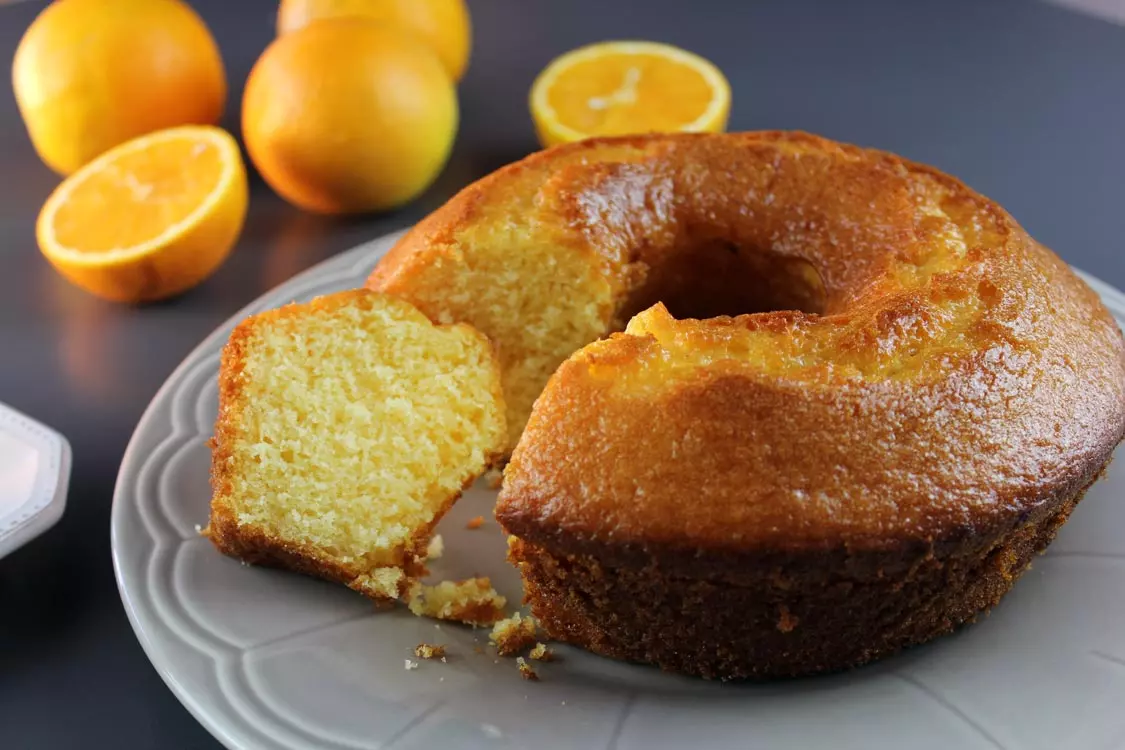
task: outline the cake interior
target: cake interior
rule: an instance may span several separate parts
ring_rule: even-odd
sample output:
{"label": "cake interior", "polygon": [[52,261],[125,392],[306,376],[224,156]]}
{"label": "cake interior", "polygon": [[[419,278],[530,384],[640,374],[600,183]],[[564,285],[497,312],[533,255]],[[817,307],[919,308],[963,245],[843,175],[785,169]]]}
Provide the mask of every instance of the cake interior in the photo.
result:
{"label": "cake interior", "polygon": [[229,480],[217,502],[228,506],[239,528],[333,560],[340,566],[386,578],[381,566],[401,566],[415,553],[424,555],[425,533],[472,477],[482,472],[504,439],[504,427],[494,394],[497,372],[486,343],[467,327],[437,328],[407,304],[368,293],[351,303],[312,306],[298,315],[278,315],[250,328],[237,381],[240,391],[226,416],[234,420],[226,474]]}

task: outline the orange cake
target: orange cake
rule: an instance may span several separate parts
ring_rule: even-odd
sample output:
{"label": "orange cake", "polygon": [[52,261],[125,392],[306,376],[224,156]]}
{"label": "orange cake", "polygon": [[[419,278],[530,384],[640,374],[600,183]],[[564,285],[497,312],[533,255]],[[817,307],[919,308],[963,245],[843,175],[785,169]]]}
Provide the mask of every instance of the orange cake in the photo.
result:
{"label": "orange cake", "polygon": [[1094,294],[1050,251],[1033,241],[1002,208],[939,171],[892,156],[803,134],[770,132],[721,135],[656,135],[582,142],[535,154],[472,185],[405,236],[373,273],[369,286],[405,297],[438,323],[471,322],[499,346],[511,439],[518,438],[497,509],[536,620],[548,635],[611,656],[722,679],[800,675],[852,667],[950,631],[996,604],[1102,471],[1125,430],[1125,351],[1120,330]]}

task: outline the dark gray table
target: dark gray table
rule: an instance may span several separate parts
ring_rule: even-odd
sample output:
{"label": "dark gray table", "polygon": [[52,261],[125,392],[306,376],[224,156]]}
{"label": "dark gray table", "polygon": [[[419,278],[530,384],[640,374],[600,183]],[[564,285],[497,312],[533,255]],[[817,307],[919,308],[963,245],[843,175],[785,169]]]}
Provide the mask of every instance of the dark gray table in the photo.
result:
{"label": "dark gray table", "polygon": [[[145,659],[122,610],[111,569],[108,516],[118,464],[135,423],[162,381],[201,338],[247,302],[308,266],[365,240],[414,222],[471,180],[536,148],[525,102],[533,76],[550,58],[569,48],[606,37],[667,40],[706,55],[728,74],[733,88],[732,129],[797,128],[898,152],[949,171],[1006,206],[1027,229],[1069,261],[1121,288],[1125,283],[1125,29],[1027,0],[817,2],[753,3],[740,0],[470,0],[475,29],[473,60],[461,88],[462,124],[452,161],[435,186],[418,202],[396,214],[340,221],[300,213],[277,198],[259,181],[254,183],[248,221],[235,254],[213,278],[177,300],[140,309],[104,303],[68,285],[39,257],[33,236],[36,212],[58,179],[36,159],[18,116],[6,74],[0,102],[0,399],[62,431],[73,445],[74,465],[67,515],[54,530],[0,563],[0,747],[214,747],[214,742],[177,702]],[[226,124],[236,133],[242,80],[272,35],[274,0],[195,0],[223,50],[231,86]],[[42,4],[31,2],[0,8],[0,59],[10,60],[20,36]]]}

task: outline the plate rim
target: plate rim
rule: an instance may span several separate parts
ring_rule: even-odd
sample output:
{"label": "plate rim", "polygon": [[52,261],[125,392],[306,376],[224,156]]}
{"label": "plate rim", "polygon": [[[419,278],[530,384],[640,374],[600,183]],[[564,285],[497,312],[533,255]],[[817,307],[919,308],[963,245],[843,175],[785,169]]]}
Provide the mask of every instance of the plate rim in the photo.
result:
{"label": "plate rim", "polygon": [[[157,617],[151,612],[141,612],[129,589],[123,570],[121,528],[124,523],[126,477],[137,474],[148,455],[142,455],[141,433],[172,388],[177,387],[190,369],[198,365],[205,351],[214,347],[216,339],[226,338],[236,325],[251,314],[284,304],[291,291],[313,282],[323,283],[337,274],[344,278],[356,277],[365,266],[370,270],[411,227],[407,227],[374,238],[324,260],[263,293],[231,315],[193,347],[167,377],[146,406],[135,426],[123,455],[115,481],[110,517],[110,544],[115,580],[126,615],[147,659],[173,694],[195,719],[224,747],[238,750],[244,746],[239,738],[210,714],[176,677],[175,668],[150,637],[148,630]],[[1120,325],[1125,327],[1125,293],[1091,274],[1070,265],[1071,270],[1094,291]]]}

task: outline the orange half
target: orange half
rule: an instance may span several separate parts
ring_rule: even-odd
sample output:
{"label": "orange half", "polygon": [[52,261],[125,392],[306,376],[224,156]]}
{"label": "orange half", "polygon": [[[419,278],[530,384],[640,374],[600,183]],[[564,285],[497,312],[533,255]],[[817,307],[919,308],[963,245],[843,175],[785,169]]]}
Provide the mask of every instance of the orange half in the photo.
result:
{"label": "orange half", "polygon": [[726,128],[731,99],[729,84],[718,68],[704,58],[671,45],[639,41],[611,41],[583,47],[564,54],[549,64],[533,83],[530,99],[531,111],[542,145],[549,146],[591,137],[653,132],[720,132]]}
{"label": "orange half", "polygon": [[47,200],[38,217],[36,235],[42,253],[62,275],[79,286],[99,296],[116,301],[145,302],[175,295],[203,281],[225,260],[241,231],[248,200],[247,178],[236,141],[218,127],[186,126],[155,132],[114,147],[65,180]]}

